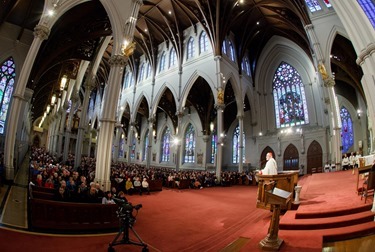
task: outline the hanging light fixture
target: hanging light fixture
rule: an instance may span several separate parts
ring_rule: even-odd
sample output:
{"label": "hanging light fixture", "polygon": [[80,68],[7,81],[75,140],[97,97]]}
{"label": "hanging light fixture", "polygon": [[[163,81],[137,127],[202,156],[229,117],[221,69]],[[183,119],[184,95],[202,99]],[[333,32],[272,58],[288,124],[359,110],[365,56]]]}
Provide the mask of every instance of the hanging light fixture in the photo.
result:
{"label": "hanging light fixture", "polygon": [[56,101],[56,94],[53,94],[51,100],[51,106],[54,106]]}

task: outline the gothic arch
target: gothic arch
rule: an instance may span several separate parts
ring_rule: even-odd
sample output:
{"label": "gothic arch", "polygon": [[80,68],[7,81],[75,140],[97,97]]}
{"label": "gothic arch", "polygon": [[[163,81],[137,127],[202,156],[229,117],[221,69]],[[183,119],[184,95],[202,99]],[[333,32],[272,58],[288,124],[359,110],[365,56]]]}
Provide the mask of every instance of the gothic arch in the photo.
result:
{"label": "gothic arch", "polygon": [[307,174],[311,174],[316,172],[318,171],[322,172],[323,156],[322,152],[323,153],[321,145],[315,140],[309,145],[307,152]]}
{"label": "gothic arch", "polygon": [[283,170],[299,170],[299,153],[297,148],[293,144],[289,144],[285,150],[284,152],[283,161]]}

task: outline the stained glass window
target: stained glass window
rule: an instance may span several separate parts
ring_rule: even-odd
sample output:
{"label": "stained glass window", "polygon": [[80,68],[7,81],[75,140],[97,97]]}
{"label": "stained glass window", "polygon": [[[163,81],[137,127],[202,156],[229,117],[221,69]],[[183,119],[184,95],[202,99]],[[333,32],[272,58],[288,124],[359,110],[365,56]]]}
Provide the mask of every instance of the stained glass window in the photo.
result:
{"label": "stained glass window", "polygon": [[10,57],[2,63],[0,73],[0,134],[4,134],[4,131],[6,120],[8,110],[12,95],[15,79],[16,74],[15,71],[15,65],[14,61],[12,57]]}
{"label": "stained glass window", "polygon": [[222,50],[223,54],[227,54],[226,41],[227,40],[224,40],[222,46]]}
{"label": "stained glass window", "polygon": [[375,27],[375,5],[373,0],[358,0],[359,5],[360,5],[371,23],[373,27],[374,29]]}
{"label": "stained glass window", "polygon": [[231,60],[234,61],[235,61],[235,54],[234,47],[231,41],[229,41],[229,45],[230,55],[229,55]]}
{"label": "stained glass window", "polygon": [[310,10],[312,13],[316,11],[318,11],[322,9],[318,1],[319,0],[305,0],[307,6]]}
{"label": "stained glass window", "polygon": [[194,54],[194,40],[192,37],[188,40],[187,51],[187,59],[193,58]]}
{"label": "stained glass window", "polygon": [[159,72],[163,71],[164,69],[165,71],[165,52],[163,52],[160,58]]}
{"label": "stained glass window", "polygon": [[185,157],[184,159],[185,163],[194,163],[195,161],[195,130],[191,123],[189,124],[186,131],[185,136]]}
{"label": "stained glass window", "polygon": [[145,71],[145,64],[142,64],[140,69],[139,78],[139,82],[140,82],[144,79]]}
{"label": "stained glass window", "polygon": [[[240,135],[240,131],[239,124],[235,129],[233,133],[233,139],[232,154],[233,160],[232,158],[233,164],[235,164],[239,163],[240,153],[240,138],[239,140]],[[245,135],[243,131],[243,161],[245,161]]]}
{"label": "stained glass window", "polygon": [[133,132],[132,144],[130,156],[133,161],[135,158],[136,142],[136,134]]}
{"label": "stained glass window", "polygon": [[117,157],[121,158],[124,157],[124,152],[125,142],[125,138],[123,134],[122,134],[119,144],[119,156]]}
{"label": "stained glass window", "polygon": [[128,73],[126,73],[124,82],[125,84],[125,88],[127,88],[131,86],[132,84],[132,75],[129,71]]}
{"label": "stained glass window", "polygon": [[273,79],[273,92],[275,108],[276,124],[278,128],[307,124],[309,123],[308,112],[306,101],[304,86],[301,78],[299,74],[295,68],[285,62],[281,62],[281,63],[277,69]]}
{"label": "stained glass window", "polygon": [[168,126],[163,133],[162,142],[162,154],[161,161],[164,162],[169,162],[170,160],[170,130]]}
{"label": "stained glass window", "polygon": [[147,130],[143,143],[144,143],[143,148],[143,160],[146,160],[147,158],[148,149],[149,143],[149,130]]}
{"label": "stained glass window", "polygon": [[149,78],[151,74],[151,67],[150,63],[147,63],[146,72],[146,78]]}
{"label": "stained glass window", "polygon": [[175,66],[176,64],[176,57],[177,59],[176,55],[176,51],[175,48],[172,48],[170,52],[169,65],[169,67]]}
{"label": "stained glass window", "polygon": [[217,134],[215,133],[213,133],[211,137],[211,158],[210,163],[215,163],[215,156],[217,152],[217,139],[218,141]]}
{"label": "stained glass window", "polygon": [[245,56],[244,60],[243,60],[241,65],[242,69],[243,72],[247,74],[246,75],[250,76],[250,68],[249,59],[246,57]]}
{"label": "stained glass window", "polygon": [[209,45],[208,36],[207,38],[207,34],[204,30],[201,34],[200,39],[200,52],[202,53],[208,51]]}
{"label": "stained glass window", "polygon": [[342,127],[341,129],[342,149],[342,153],[347,153],[349,149],[353,146],[354,141],[353,136],[353,126],[351,116],[348,110],[343,106],[340,110],[340,114]]}

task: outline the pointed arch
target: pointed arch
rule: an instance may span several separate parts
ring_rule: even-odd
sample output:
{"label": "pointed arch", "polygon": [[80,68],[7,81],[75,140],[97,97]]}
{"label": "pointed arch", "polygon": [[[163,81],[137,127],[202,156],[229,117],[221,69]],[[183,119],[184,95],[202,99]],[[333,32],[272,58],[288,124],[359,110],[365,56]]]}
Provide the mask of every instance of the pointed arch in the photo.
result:
{"label": "pointed arch", "polygon": [[[319,171],[321,172],[322,171],[323,161],[323,153],[321,145],[315,140],[309,145],[307,152],[307,174],[311,174],[316,172]],[[331,163],[330,160],[329,163]]]}
{"label": "pointed arch", "polygon": [[291,126],[307,124],[309,123],[309,118],[304,85],[303,85],[301,76],[295,68],[289,64],[285,62],[281,62],[276,71],[274,75],[273,82],[273,94],[275,110],[275,114],[276,124],[277,128],[289,127]]}
{"label": "pointed arch", "polygon": [[283,170],[299,170],[299,153],[297,148],[293,144],[289,144],[285,150],[284,152],[283,163]]}
{"label": "pointed arch", "polygon": [[6,121],[9,107],[11,101],[16,75],[16,66],[13,57],[10,57],[1,63],[0,70],[0,134],[4,134],[5,130]]}

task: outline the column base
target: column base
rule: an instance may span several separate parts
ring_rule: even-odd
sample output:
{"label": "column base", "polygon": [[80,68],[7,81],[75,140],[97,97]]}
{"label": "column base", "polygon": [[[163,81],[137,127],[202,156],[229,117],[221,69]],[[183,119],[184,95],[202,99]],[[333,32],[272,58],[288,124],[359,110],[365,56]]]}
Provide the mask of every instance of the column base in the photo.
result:
{"label": "column base", "polygon": [[259,242],[259,248],[264,251],[278,251],[281,246],[283,242],[283,240],[278,238],[279,237],[274,238],[271,238],[267,235],[263,240]]}

